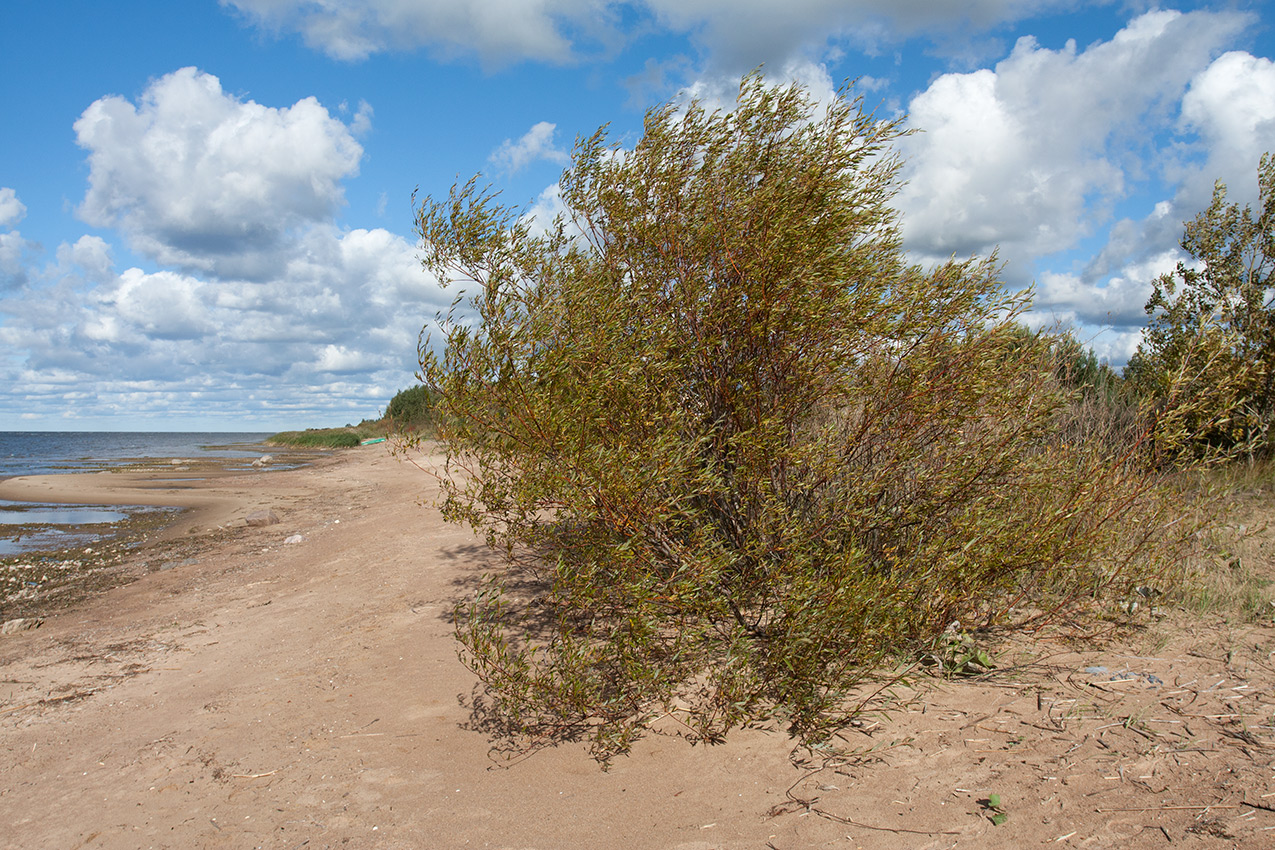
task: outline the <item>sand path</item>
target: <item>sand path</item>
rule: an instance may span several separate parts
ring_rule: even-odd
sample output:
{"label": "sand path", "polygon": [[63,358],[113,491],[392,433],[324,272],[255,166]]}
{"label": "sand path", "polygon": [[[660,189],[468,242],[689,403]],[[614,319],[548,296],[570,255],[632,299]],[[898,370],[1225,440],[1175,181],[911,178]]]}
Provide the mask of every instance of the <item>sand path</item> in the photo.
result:
{"label": "sand path", "polygon": [[[1131,847],[1198,846],[1269,846],[1275,814],[1236,802],[1274,790],[1269,742],[1255,738],[1245,757],[1203,718],[1188,740],[1152,727],[1147,741],[1110,720],[1145,703],[1169,719],[1167,690],[1139,688],[1135,699],[1113,685],[1100,694],[1067,673],[1085,660],[1070,656],[1025,678],[929,690],[895,713],[846,733],[854,745],[881,755],[826,766],[794,764],[788,737],[765,729],[741,730],[725,746],[691,746],[674,736],[650,735],[604,773],[579,744],[546,749],[512,764],[496,763],[462,701],[476,680],[457,660],[448,612],[484,568],[486,554],[465,530],[446,525],[431,506],[432,478],[373,446],[307,469],[211,480],[196,501],[211,511],[199,523],[270,507],[281,524],[210,535],[184,566],[153,573],[46,621],[41,629],[0,638],[0,848],[601,848],[1010,847],[1039,846]],[[1153,666],[1172,686],[1191,672],[1257,687],[1194,699],[1192,713],[1275,704],[1257,652],[1244,668],[1196,659]],[[994,792],[1005,798],[1010,821],[994,827],[978,800]],[[1165,808],[1177,802],[1232,805],[1207,812]],[[1275,629],[1256,637],[1274,645]]]}

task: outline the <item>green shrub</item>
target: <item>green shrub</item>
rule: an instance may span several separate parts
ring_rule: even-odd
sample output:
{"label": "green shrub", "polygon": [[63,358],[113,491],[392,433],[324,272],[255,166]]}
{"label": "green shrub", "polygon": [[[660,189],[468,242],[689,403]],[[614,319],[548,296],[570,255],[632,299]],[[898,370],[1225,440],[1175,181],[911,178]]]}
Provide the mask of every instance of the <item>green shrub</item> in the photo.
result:
{"label": "green shrub", "polygon": [[1226,185],[1216,184],[1211,205],[1186,225],[1181,245],[1192,259],[1159,278],[1146,307],[1150,320],[1142,343],[1126,369],[1126,379],[1143,398],[1155,417],[1154,443],[1158,459],[1166,463],[1205,458],[1223,458],[1269,451],[1268,435],[1275,410],[1275,311],[1269,298],[1275,285],[1275,158],[1265,154],[1257,173],[1262,207],[1255,214],[1249,207],[1226,203]]}
{"label": "green shrub", "polygon": [[348,429],[318,429],[305,431],[281,432],[267,439],[267,444],[307,448],[343,448],[356,446],[371,434],[357,433]]}
{"label": "green shrub", "polygon": [[422,384],[399,391],[390,401],[385,412],[385,417],[397,430],[422,430],[432,427],[436,401],[429,389]]}
{"label": "green shrub", "polygon": [[525,741],[587,735],[601,758],[624,751],[654,716],[674,715],[693,736],[713,741],[748,719],[778,715],[805,741],[818,740],[849,717],[853,689],[882,662],[931,645],[956,620],[967,629],[1069,616],[1138,585],[1165,582],[1191,530],[1177,523],[1158,483],[1104,450],[1059,437],[1055,419],[1077,393],[1058,379],[1055,360],[1014,341],[1018,300],[1005,294],[992,261],[949,262],[929,270],[906,264],[891,203],[899,165],[890,148],[901,126],[866,113],[845,93],[825,110],[798,88],[774,88],[752,75],[743,81],[735,111],[709,113],[697,104],[654,110],[632,152],[608,146],[604,130],[579,142],[560,184],[566,212],[544,235],[471,181],[417,210],[426,264],[442,280],[465,280],[476,320],[448,320],[444,351],[421,344],[422,376],[439,398],[439,433],[448,453],[444,516],[474,526],[506,562],[457,613],[463,658],[486,684],[492,721]]}

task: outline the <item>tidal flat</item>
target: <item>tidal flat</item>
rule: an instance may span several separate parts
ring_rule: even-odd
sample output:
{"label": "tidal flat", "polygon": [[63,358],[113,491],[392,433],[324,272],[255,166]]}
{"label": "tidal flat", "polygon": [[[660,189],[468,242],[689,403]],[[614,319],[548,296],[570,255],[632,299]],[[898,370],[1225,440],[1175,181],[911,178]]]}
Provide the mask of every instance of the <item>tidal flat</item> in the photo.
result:
{"label": "tidal flat", "polygon": [[206,506],[200,490],[229,476],[255,476],[302,467],[332,452],[286,449],[250,457],[140,458],[114,461],[108,469],[15,477],[0,482],[0,621],[39,616],[66,609],[93,595],[172,565],[159,548],[153,557],[138,559],[135,550],[190,533],[196,527],[174,528]]}
{"label": "tidal flat", "polygon": [[125,566],[133,552],[174,521],[183,509],[148,506],[127,506],[115,507],[50,505],[19,503],[21,507],[13,509],[11,502],[0,503],[0,611],[0,621],[41,615],[68,607],[96,593],[132,580],[135,576]]}

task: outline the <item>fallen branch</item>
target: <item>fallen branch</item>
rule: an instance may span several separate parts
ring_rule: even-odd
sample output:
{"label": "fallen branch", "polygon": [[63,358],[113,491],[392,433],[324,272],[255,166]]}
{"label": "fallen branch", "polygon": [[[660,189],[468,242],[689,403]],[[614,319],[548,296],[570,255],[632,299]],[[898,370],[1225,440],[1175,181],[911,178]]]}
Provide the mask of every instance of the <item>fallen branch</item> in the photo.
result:
{"label": "fallen branch", "polygon": [[872,830],[921,835],[959,835],[961,831],[938,831],[918,830],[900,827],[889,827],[867,824],[823,810],[815,805],[819,798],[808,800],[797,797],[792,792],[796,786],[826,769],[826,765],[812,771],[789,787],[785,793],[788,802],[774,806],[766,816],[771,818],[792,812],[785,808],[790,805],[805,809],[806,811],[835,822]]}

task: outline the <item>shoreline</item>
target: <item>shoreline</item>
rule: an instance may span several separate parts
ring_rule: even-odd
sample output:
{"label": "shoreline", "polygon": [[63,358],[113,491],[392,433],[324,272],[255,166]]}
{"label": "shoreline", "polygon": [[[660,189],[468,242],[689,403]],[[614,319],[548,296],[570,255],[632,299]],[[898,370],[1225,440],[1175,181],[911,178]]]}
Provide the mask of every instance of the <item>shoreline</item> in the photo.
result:
{"label": "shoreline", "polygon": [[[81,466],[65,472],[46,472],[0,476],[0,500],[33,506],[51,505],[128,508],[135,507],[192,510],[208,508],[218,498],[201,496],[198,491],[215,490],[217,483],[230,476],[281,472],[306,467],[334,455],[328,450],[313,450],[280,447],[273,454],[264,451],[255,458],[127,458],[109,461],[109,466],[97,468]],[[19,529],[25,524],[18,523],[10,526]]]}
{"label": "shoreline", "polygon": [[212,462],[230,468],[245,467],[261,455],[271,451],[266,442],[273,436],[265,432],[71,431],[0,431],[0,480],[31,475],[124,470],[146,471],[170,465]]}
{"label": "shoreline", "polygon": [[278,459],[258,468],[243,468],[244,458],[203,458],[194,460],[140,459],[103,470],[23,475],[0,479],[0,500],[36,509],[47,506],[117,508],[126,517],[108,523],[9,523],[2,528],[11,539],[40,535],[55,527],[68,536],[63,546],[37,546],[0,556],[0,624],[14,619],[37,620],[71,609],[108,590],[134,581],[151,572],[166,570],[190,559],[189,550],[211,544],[215,538],[248,526],[254,512],[269,512],[271,498],[257,499],[251,495],[260,479],[340,460],[334,452],[282,450]]}

